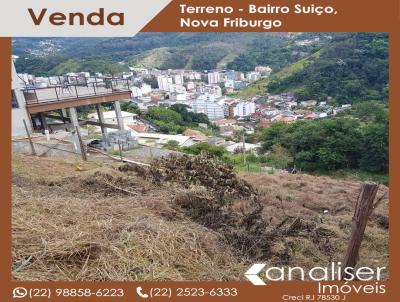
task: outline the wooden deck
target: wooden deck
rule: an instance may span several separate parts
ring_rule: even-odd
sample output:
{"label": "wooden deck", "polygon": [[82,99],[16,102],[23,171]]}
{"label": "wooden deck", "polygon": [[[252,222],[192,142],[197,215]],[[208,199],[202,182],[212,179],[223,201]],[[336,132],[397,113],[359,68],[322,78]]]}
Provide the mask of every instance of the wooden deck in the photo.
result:
{"label": "wooden deck", "polygon": [[87,87],[83,86],[83,87],[76,86],[68,89],[60,89],[63,87],[54,87],[38,89],[27,91],[24,92],[28,111],[30,114],[55,110],[72,107],[77,107],[85,105],[89,105],[116,101],[127,100],[131,100],[131,94],[130,90],[113,90],[100,87],[96,87],[94,90],[92,86]]}

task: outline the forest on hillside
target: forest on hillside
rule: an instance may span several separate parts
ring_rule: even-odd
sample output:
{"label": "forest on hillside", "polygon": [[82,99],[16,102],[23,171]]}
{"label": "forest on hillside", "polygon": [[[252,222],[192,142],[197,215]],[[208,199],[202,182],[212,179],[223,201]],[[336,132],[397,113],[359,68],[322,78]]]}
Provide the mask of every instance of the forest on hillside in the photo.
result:
{"label": "forest on hillside", "polygon": [[270,81],[267,87],[268,92],[273,93],[277,93],[287,91],[294,91],[295,95],[298,100],[316,99],[321,101],[332,99],[340,104],[351,103],[369,100],[374,100],[387,101],[388,97],[388,35],[385,33],[345,33],[335,35],[333,39],[322,49],[319,55],[309,60],[302,69],[284,78],[278,77]]}

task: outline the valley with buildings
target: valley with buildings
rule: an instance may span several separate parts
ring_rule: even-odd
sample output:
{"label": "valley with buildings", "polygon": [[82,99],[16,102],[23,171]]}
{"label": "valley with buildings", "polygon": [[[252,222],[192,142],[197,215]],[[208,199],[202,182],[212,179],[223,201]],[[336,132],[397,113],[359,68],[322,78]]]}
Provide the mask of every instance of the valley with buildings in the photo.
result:
{"label": "valley with buildings", "polygon": [[352,217],[362,186],[367,181],[376,183],[380,206],[371,214],[360,254],[359,266],[388,265],[388,89],[387,34],[373,33],[141,33],[132,38],[93,38],[15,39],[13,43],[12,86],[13,208],[13,278],[24,280],[242,280],[247,266],[255,261],[265,261],[272,265],[293,265],[309,267],[343,259],[351,231]]}

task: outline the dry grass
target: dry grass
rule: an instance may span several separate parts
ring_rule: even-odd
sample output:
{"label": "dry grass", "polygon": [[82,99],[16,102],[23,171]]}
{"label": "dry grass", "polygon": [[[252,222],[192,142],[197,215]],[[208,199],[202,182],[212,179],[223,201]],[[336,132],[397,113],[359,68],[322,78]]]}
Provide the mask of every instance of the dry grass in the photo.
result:
{"label": "dry grass", "polygon": [[[208,227],[200,220],[195,219],[177,205],[176,200],[181,200],[183,196],[193,196],[194,188],[184,189],[175,184],[155,184],[138,176],[131,175],[128,179],[125,173],[117,170],[118,164],[91,161],[86,163],[17,155],[13,158],[13,198],[12,221],[13,243],[12,253],[14,271],[27,258],[32,257],[29,263],[13,274],[14,279],[25,280],[235,280],[243,278],[243,273],[254,260],[247,255],[240,254],[221,228]],[[288,216],[301,217],[303,221],[314,223],[312,231],[299,230],[273,240],[270,245],[271,257],[264,260],[269,263],[310,267],[342,259],[349,234],[352,211],[360,186],[358,182],[303,175],[279,174],[270,175],[249,173],[240,175],[254,185],[260,193],[260,202],[265,206],[261,216],[268,224],[268,229],[272,230]],[[383,202],[371,218],[361,252],[360,264],[372,266],[383,266],[388,264],[388,211],[387,202]],[[245,200],[236,200],[229,213],[248,213],[253,205]],[[388,188],[382,187],[378,195],[382,194]],[[329,210],[329,214],[322,214],[325,209]]]}
{"label": "dry grass", "polygon": [[[362,183],[354,180],[340,180],[322,176],[318,177],[305,174],[291,174],[283,172],[270,175],[265,173],[244,173],[240,175],[259,189],[264,206],[264,215],[273,224],[277,224],[287,216],[301,217],[305,220],[314,222],[320,227],[332,231],[333,235],[329,236],[328,241],[317,248],[309,238],[284,238],[283,242],[292,246],[292,255],[291,263],[301,266],[310,267],[330,261],[343,261],[351,228],[351,221],[355,205]],[[362,245],[358,264],[372,267],[389,265],[388,244],[389,213],[387,196],[388,190],[387,186],[381,185],[377,197],[385,196],[382,203],[374,211],[368,224]],[[335,250],[331,253],[323,250],[330,244]]]}
{"label": "dry grass", "polygon": [[[88,171],[76,171],[77,164],[57,161],[52,159],[35,159],[23,156],[14,157],[14,172],[12,226],[13,238],[13,257],[14,267],[18,267],[21,262],[29,256],[33,257],[29,264],[19,272],[13,274],[15,279],[32,280],[206,280],[215,279],[220,280],[235,279],[245,270],[246,264],[238,262],[231,252],[229,246],[225,245],[220,235],[192,222],[184,216],[177,213],[169,206],[169,201],[174,192],[165,188],[156,188],[150,192],[134,196],[121,196],[117,194],[105,196],[103,188],[98,188],[98,193],[86,185],[85,180],[97,170],[96,163],[78,163],[79,169]],[[109,167],[103,167],[102,172],[109,170],[116,176],[120,172]],[[138,188],[141,180],[136,178]]]}

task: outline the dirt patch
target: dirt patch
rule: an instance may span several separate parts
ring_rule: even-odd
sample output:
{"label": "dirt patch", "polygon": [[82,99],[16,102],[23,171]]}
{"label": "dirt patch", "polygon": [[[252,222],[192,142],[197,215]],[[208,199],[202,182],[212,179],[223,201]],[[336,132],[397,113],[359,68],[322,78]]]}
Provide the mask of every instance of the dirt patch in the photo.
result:
{"label": "dirt patch", "polygon": [[145,194],[149,190],[147,186],[143,186],[143,183],[138,183],[136,179],[128,177],[120,176],[114,176],[108,173],[98,171],[93,174],[81,180],[80,184],[82,188],[96,193],[101,192],[106,196],[114,195],[128,195],[132,196],[140,194]]}
{"label": "dirt patch", "polygon": [[[316,248],[326,255],[331,258],[337,250],[331,242],[331,238],[336,236],[335,232],[320,226],[313,222],[309,222],[298,217],[287,217],[275,226],[268,221],[263,213],[264,206],[258,202],[248,201],[251,206],[247,206],[247,211],[239,210],[235,209],[231,204],[227,205],[222,205],[216,202],[212,195],[203,189],[193,189],[177,195],[174,201],[179,208],[192,220],[221,234],[228,244],[236,251],[237,255],[251,259],[253,261],[259,260],[266,261],[274,257],[274,264],[289,264],[293,259],[292,245],[290,241],[285,242],[286,239],[304,238],[312,242]],[[284,248],[276,248],[284,242]]]}
{"label": "dirt patch", "polygon": [[242,197],[251,198],[257,198],[257,193],[253,186],[241,178],[237,177],[233,166],[222,162],[205,153],[195,156],[171,156],[167,158],[161,158],[154,161],[148,169],[131,164],[120,167],[120,171],[133,171],[140,175],[145,177],[156,183],[161,183],[170,182],[179,184],[179,186],[186,188],[193,186],[201,186],[206,188],[216,196],[221,203],[229,202],[234,198]]}

